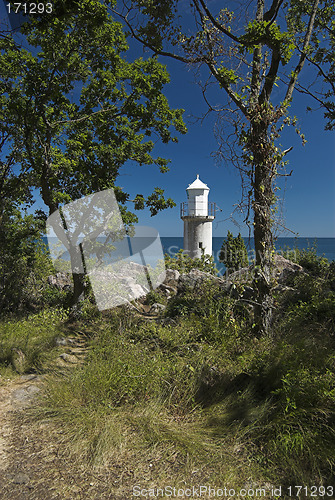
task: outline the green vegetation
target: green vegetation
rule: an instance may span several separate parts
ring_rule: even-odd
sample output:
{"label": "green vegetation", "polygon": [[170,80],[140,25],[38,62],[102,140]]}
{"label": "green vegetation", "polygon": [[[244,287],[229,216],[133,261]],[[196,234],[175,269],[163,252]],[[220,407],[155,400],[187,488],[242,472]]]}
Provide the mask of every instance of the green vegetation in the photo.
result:
{"label": "green vegetation", "polygon": [[234,238],[232,233],[229,230],[225,241],[223,242],[219,257],[220,262],[223,262],[228,272],[232,272],[244,267],[247,267],[249,263],[248,260],[248,254],[247,249],[243,240],[240,233]]}
{"label": "green vegetation", "polygon": [[[334,348],[335,320],[334,265],[311,250],[288,253],[297,262],[306,264],[304,273],[293,274],[288,285],[275,295],[276,311],[273,337],[254,338],[250,306],[224,294],[210,281],[195,292],[190,289],[169,299],[164,313],[153,321],[123,306],[97,316],[92,304],[85,309],[85,315],[72,326],[85,334],[89,349],[84,364],[76,365],[61,376],[49,375],[44,394],[34,412],[34,419],[57,423],[63,429],[63,439],[73,455],[73,460],[95,467],[114,463],[129,464],[136,470],[139,483],[150,461],[153,468],[152,482],[161,485],[177,485],[179,481],[230,485],[242,489],[251,476],[253,485],[332,484],[335,452],[335,353]],[[1,322],[1,365],[4,371],[52,373],[50,362],[57,352],[55,338],[70,327],[63,311],[49,309],[21,320]],[[156,290],[148,299],[148,303],[159,301],[160,291]]]}
{"label": "green vegetation", "polygon": [[26,319],[3,319],[0,323],[0,374],[11,375],[27,373],[39,373],[44,372],[48,363],[55,356],[56,339],[64,329],[64,322],[66,319],[66,313],[60,309],[46,309],[38,313],[27,315]]}
{"label": "green vegetation", "polygon": [[[217,88],[222,106],[216,111],[217,121],[214,132],[218,145],[215,155],[218,160],[234,166],[238,171],[241,178],[241,199],[237,206],[245,215],[244,223],[253,228],[255,259],[255,273],[253,282],[255,331],[260,335],[271,335],[272,316],[274,309],[271,281],[272,257],[274,249],[274,226],[278,197],[276,181],[285,174],[291,148],[283,149],[280,139],[285,127],[292,125],[305,145],[307,139],[297,126],[297,118],[291,114],[297,90],[303,90],[307,99],[315,100],[324,111],[327,122],[326,129],[333,129],[335,125],[334,84],[334,55],[335,37],[333,28],[335,17],[334,3],[327,0],[272,1],[256,0],[249,2],[211,2],[204,0],[190,0],[188,16],[183,12],[179,1],[125,0],[115,9],[129,29],[132,37],[154,54],[178,61],[193,69],[195,77],[203,91],[204,103],[207,110],[202,117],[214,111],[207,90],[212,86]],[[306,78],[314,84],[306,88],[304,81],[307,64],[310,75]]]}
{"label": "green vegetation", "polygon": [[[130,205],[130,195],[118,184],[121,167],[129,161],[141,167],[154,165],[163,173],[168,171],[169,160],[154,154],[154,145],[158,138],[164,144],[178,141],[178,135],[187,132],[182,118],[183,110],[171,109],[162,88],[170,81],[167,70],[155,57],[139,58],[131,61],[123,28],[107,11],[107,7],[97,0],[82,0],[79,5],[66,5],[60,1],[55,2],[57,9],[62,8],[68,13],[59,17],[53,15],[45,16],[42,21],[34,15],[21,27],[20,37],[6,32],[0,38],[0,64],[3,69],[0,82],[0,198],[9,197],[13,205],[21,203],[30,206],[36,193],[44,202],[45,215],[51,215],[66,203],[96,192],[113,188],[122,214],[124,224],[128,226],[138,220]],[[139,192],[132,201],[134,210],[148,208],[152,214],[176,205],[171,198],[165,198],[163,189],[151,186],[153,192],[144,196]],[[84,296],[84,276],[74,273],[73,306]],[[0,200],[0,231],[3,213],[10,209]]]}
{"label": "green vegetation", "polygon": [[203,255],[199,258],[192,259],[190,256],[181,249],[174,257],[171,257],[167,254],[165,254],[165,262],[166,268],[178,270],[180,272],[188,272],[192,269],[198,269],[205,272],[215,275],[219,272],[218,271],[215,265],[213,257],[208,255]]}

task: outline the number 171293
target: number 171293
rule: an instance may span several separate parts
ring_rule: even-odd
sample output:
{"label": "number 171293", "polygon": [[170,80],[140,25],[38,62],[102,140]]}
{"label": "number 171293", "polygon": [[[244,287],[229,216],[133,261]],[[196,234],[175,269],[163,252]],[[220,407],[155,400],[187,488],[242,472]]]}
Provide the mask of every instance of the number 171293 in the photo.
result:
{"label": "number 171293", "polygon": [[13,4],[8,3],[6,6],[8,11],[8,13],[19,13],[21,12],[25,14],[40,14],[47,13],[49,14],[53,12],[53,7],[52,3],[28,3],[30,4],[24,3],[11,3]]}

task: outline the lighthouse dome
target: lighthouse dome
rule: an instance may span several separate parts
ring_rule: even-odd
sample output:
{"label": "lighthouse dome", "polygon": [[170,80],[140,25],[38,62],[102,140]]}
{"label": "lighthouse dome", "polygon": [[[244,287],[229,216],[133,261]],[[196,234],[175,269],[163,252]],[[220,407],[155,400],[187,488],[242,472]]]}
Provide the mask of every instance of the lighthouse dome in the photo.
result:
{"label": "lighthouse dome", "polygon": [[208,186],[199,179],[199,175],[198,174],[196,180],[186,189],[188,201],[188,216],[208,216],[208,200],[209,190]]}
{"label": "lighthouse dome", "polygon": [[199,175],[197,175],[197,177],[195,181],[191,184],[190,184],[186,190],[186,191],[191,190],[209,190],[208,186],[200,180]]}

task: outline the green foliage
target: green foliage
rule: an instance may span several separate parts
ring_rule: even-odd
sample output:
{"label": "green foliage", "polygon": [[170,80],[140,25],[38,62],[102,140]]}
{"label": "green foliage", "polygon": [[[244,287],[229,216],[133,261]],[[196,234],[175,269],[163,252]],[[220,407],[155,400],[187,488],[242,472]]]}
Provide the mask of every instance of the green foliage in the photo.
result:
{"label": "green foliage", "polygon": [[175,269],[182,273],[186,273],[194,269],[198,269],[201,271],[207,272],[214,275],[217,275],[218,271],[215,265],[213,257],[208,255],[203,255],[199,258],[192,258],[186,254],[182,248],[175,256],[176,257],[171,257],[167,254],[165,254],[165,265],[167,269]]}
{"label": "green foliage", "polygon": [[54,272],[52,265],[47,253],[46,247],[41,237],[43,229],[43,220],[38,219],[31,215],[24,215],[17,209],[11,207],[3,211],[0,226],[0,242],[1,246],[0,265],[0,306],[2,314],[21,313],[46,306],[61,305],[65,299],[64,293],[48,285],[47,277]]}
{"label": "green foliage", "polygon": [[306,249],[301,249],[295,248],[286,250],[283,255],[286,258],[300,265],[309,273],[320,278],[325,278],[329,272],[331,264],[325,257],[317,255],[317,249],[315,243],[314,245]]}
{"label": "green foliage", "polygon": [[263,44],[267,45],[269,48],[274,49],[281,55],[282,64],[284,65],[288,63],[291,58],[293,53],[296,48],[293,35],[291,33],[282,31],[276,22],[262,21],[255,21],[249,22],[245,34],[239,38],[242,44],[242,48],[246,48],[252,53],[257,45]]}
{"label": "green foliage", "polygon": [[145,300],[145,304],[150,305],[154,304],[155,303],[165,303],[166,301],[162,296],[162,295],[155,290],[152,290],[146,295]]}
{"label": "green foliage", "polygon": [[[255,331],[260,335],[269,335],[273,308],[271,292],[268,285],[273,247],[272,227],[274,222],[275,205],[277,201],[275,182],[287,163],[284,158],[290,149],[284,151],[277,143],[284,126],[288,124],[288,113],[298,81],[301,77],[307,60],[314,77],[310,78],[316,86],[306,92],[325,108],[330,121],[327,128],[332,128],[334,123],[334,73],[333,69],[335,38],[330,26],[334,27],[335,13],[334,4],[328,1],[274,1],[269,3],[259,0],[255,1],[250,9],[242,3],[234,5],[234,12],[231,11],[231,2],[210,3],[190,0],[192,25],[176,1],[171,2],[164,8],[149,0],[139,0],[124,3],[125,7],[120,13],[134,37],[157,54],[170,57],[194,68],[200,84],[199,65],[207,72],[208,80],[218,85],[224,93],[223,99],[226,104],[219,110],[216,131],[219,144],[217,156],[237,167],[242,179],[242,199],[239,207],[245,208],[246,222],[250,223],[252,211],[256,259],[256,264],[261,271],[254,283],[255,297]],[[222,123],[226,124],[228,133],[222,134]],[[205,100],[209,110],[213,109],[204,93]],[[322,90],[324,81],[327,91]],[[304,135],[300,134],[304,144]]]}
{"label": "green foliage", "polygon": [[225,85],[235,84],[237,82],[238,78],[238,77],[233,70],[230,70],[224,67],[218,69],[218,73],[223,81]]}
{"label": "green foliage", "polygon": [[[84,365],[74,370],[69,377],[49,383],[41,411],[42,417],[52,417],[62,424],[65,433],[72,441],[74,435],[79,448],[87,449],[89,460],[99,461],[125,452],[129,461],[130,448],[145,449],[152,454],[161,446],[169,446],[169,452],[187,457],[187,464],[194,463],[192,470],[202,466],[206,478],[215,463],[216,479],[222,478],[220,470],[236,459],[230,474],[244,485],[253,467],[255,481],[267,478],[273,484],[331,484],[335,452],[335,397],[334,392],[335,364],[333,335],[322,315],[317,322],[304,320],[297,312],[297,303],[292,303],[295,319],[287,311],[278,318],[272,338],[255,338],[247,318],[247,308],[242,315],[238,301],[231,299],[210,284],[204,284],[200,288],[169,300],[168,313],[160,322],[147,321],[123,307],[114,310],[90,327],[89,354]],[[310,301],[322,292],[334,304],[334,294],[329,292],[329,281],[317,280],[310,274],[310,283],[305,282],[305,294],[310,287]],[[187,478],[187,466],[183,463],[177,466]],[[294,284],[299,297],[301,281]],[[208,463],[208,446],[212,452]],[[126,428],[128,439],[122,439]],[[282,293],[278,300],[285,300]]]}
{"label": "green foliage", "polygon": [[243,240],[240,234],[234,238],[231,232],[228,230],[227,238],[222,245],[219,257],[220,262],[223,262],[228,272],[232,272],[241,268],[249,266],[248,258],[248,254],[247,249]]}
{"label": "green foliage", "polygon": [[[142,165],[156,164],[162,172],[167,171],[168,160],[152,156],[154,141],[147,139],[154,132],[165,143],[178,140],[171,130],[182,133],[186,131],[182,118],[183,111],[170,109],[168,102],[162,91],[164,85],[170,81],[167,71],[155,58],[137,59],[130,63],[125,56],[128,47],[121,25],[108,14],[106,6],[95,0],[85,0],[73,9],[67,9],[67,16],[48,16],[41,21],[33,18],[20,29],[28,45],[28,50],[15,45],[14,39],[7,37],[0,40],[1,64],[6,70],[1,103],[11,111],[4,116],[7,128],[11,130],[8,145],[15,153],[22,166],[22,175],[29,175],[29,188],[37,188],[50,211],[54,211],[61,204],[94,192],[115,186],[120,167],[129,160]],[[172,205],[172,199],[164,200],[163,190],[156,191],[145,201],[153,213]],[[125,206],[130,196],[120,188],[116,192],[117,200]],[[125,212],[126,223],[133,222],[137,218],[130,212]],[[78,95],[73,99],[74,89]]]}

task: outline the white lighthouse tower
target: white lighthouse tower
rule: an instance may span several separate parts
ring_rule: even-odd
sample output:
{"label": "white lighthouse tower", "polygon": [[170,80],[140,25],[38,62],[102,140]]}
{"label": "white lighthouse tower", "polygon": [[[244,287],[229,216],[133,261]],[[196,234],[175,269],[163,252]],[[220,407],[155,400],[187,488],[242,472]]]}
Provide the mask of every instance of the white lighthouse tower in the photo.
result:
{"label": "white lighthouse tower", "polygon": [[208,198],[209,190],[208,186],[201,181],[198,174],[196,180],[186,189],[188,201],[187,203],[181,203],[181,218],[184,222],[184,249],[191,258],[198,258],[202,255],[212,255],[212,223],[215,217],[215,203],[208,203]]}

